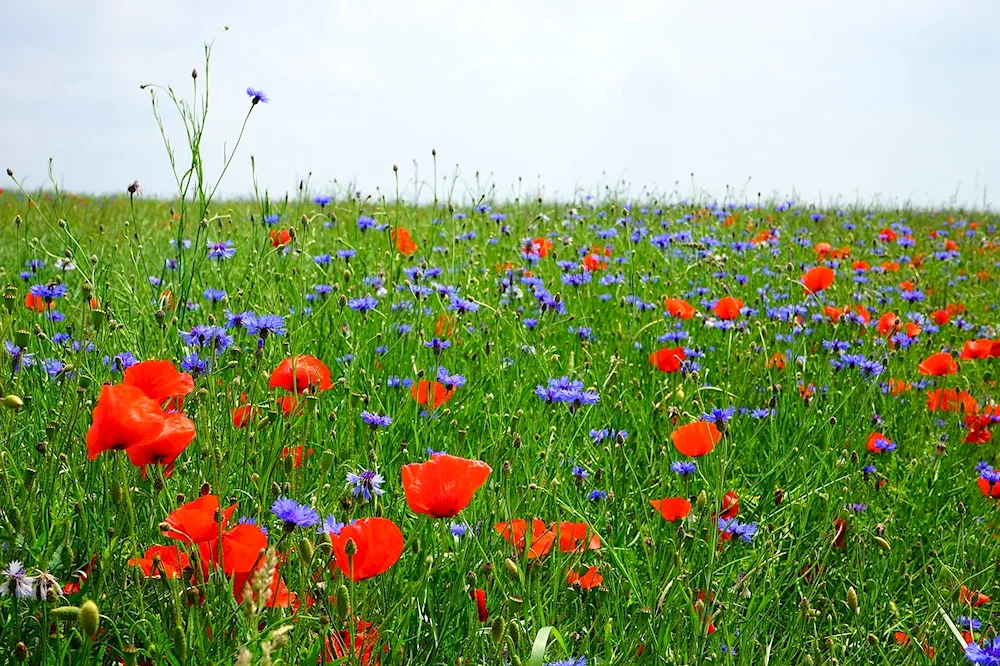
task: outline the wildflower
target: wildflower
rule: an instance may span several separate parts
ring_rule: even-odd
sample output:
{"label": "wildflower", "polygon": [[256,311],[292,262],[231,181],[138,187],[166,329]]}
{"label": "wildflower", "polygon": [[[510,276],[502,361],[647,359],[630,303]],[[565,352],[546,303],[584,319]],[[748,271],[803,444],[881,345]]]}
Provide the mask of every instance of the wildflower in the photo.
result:
{"label": "wildflower", "polygon": [[321,534],[325,534],[338,535],[345,525],[345,524],[338,521],[331,515],[325,518],[318,528],[318,532]]}
{"label": "wildflower", "polygon": [[436,381],[429,382],[422,378],[411,386],[411,394],[413,398],[418,404],[427,405],[432,409],[436,409],[450,400],[454,393],[454,388],[449,389],[442,384]]}
{"label": "wildflower", "polygon": [[977,666],[1000,666],[1000,637],[997,637],[991,642],[989,638],[983,638],[981,643],[969,643],[965,649],[965,656],[969,661]]}
{"label": "wildflower", "polygon": [[[403,536],[399,529],[392,521],[382,518],[363,518],[343,527],[338,534],[331,534],[330,538],[336,563],[345,576],[354,581],[366,580],[385,572],[397,562],[403,550]],[[354,551],[349,556],[348,550]]]}
{"label": "wildflower", "polygon": [[410,233],[406,228],[398,227],[391,231],[391,239],[395,244],[395,246],[400,253],[405,256],[409,256],[417,251],[418,245],[412,239]]}
{"label": "wildflower", "polygon": [[603,581],[603,577],[598,571],[596,567],[592,566],[584,573],[580,574],[573,570],[570,571],[567,576],[567,584],[571,586],[577,586],[583,590],[589,590],[600,586]]}
{"label": "wildflower", "polygon": [[807,294],[820,292],[830,287],[834,281],[835,275],[833,270],[825,266],[819,266],[811,269],[800,278],[805,291]]}
{"label": "wildflower", "polygon": [[231,240],[215,243],[209,240],[207,244],[208,250],[208,259],[219,261],[230,259],[235,256],[236,250]]}
{"label": "wildflower", "polygon": [[487,481],[492,469],[484,462],[477,460],[470,460],[445,454],[439,454],[424,463],[405,464],[402,469],[402,482],[407,504],[411,511],[437,518],[454,517],[467,506],[476,492]]}
{"label": "wildflower", "polygon": [[349,299],[347,305],[349,308],[358,312],[365,313],[377,307],[378,302],[372,295],[368,295],[358,298]]}
{"label": "wildflower", "polygon": [[270,101],[268,96],[262,91],[251,87],[247,87],[246,94],[251,100],[251,105],[256,105],[259,103],[267,103]]}
{"label": "wildflower", "polygon": [[203,291],[203,297],[207,300],[214,303],[218,302],[226,298],[227,295],[225,291],[221,289],[209,288]]}
{"label": "wildflower", "polygon": [[721,438],[721,434],[714,422],[699,421],[679,427],[670,435],[676,449],[682,454],[693,457],[701,456],[710,452]]}
{"label": "wildflower", "polygon": [[866,442],[866,448],[869,452],[877,454],[884,452],[889,452],[896,449],[896,443],[891,441],[881,433],[873,432],[869,436]]}
{"label": "wildflower", "polygon": [[311,390],[322,391],[330,389],[333,385],[329,369],[323,362],[316,358],[308,355],[300,355],[284,359],[271,374],[269,381],[269,388],[282,388],[290,392],[300,394]]}
{"label": "wildflower", "polygon": [[386,492],[381,487],[385,480],[382,475],[370,470],[363,470],[358,473],[348,473],[346,479],[348,484],[352,485],[352,494],[356,497],[363,497],[366,501],[372,499],[372,495],[381,496]]}
{"label": "wildflower", "polygon": [[245,327],[248,333],[252,335],[257,335],[260,339],[264,339],[269,335],[282,336],[286,334],[285,322],[282,316],[274,314],[266,314],[252,317],[245,322]]}
{"label": "wildflower", "polygon": [[650,500],[650,505],[666,520],[670,522],[686,518],[690,513],[692,509],[692,505],[690,501],[682,497],[673,497],[656,500]]}
{"label": "wildflower", "polygon": [[327,195],[319,195],[314,198],[314,203],[318,205],[323,209],[332,202],[332,197]]}
{"label": "wildflower", "polygon": [[543,666],[587,666],[587,661],[586,657],[579,657],[579,658],[556,661],[557,662],[548,662]]}
{"label": "wildflower", "polygon": [[606,491],[595,489],[590,492],[587,499],[591,502],[595,502],[605,500],[608,494]]}
{"label": "wildflower", "polygon": [[951,355],[945,352],[938,352],[930,356],[918,365],[918,370],[922,375],[943,376],[953,374],[958,371],[958,365],[951,356]]}
{"label": "wildflower", "polygon": [[677,372],[681,367],[682,363],[686,358],[684,348],[678,347],[676,348],[663,348],[649,355],[649,363],[660,371],[670,373]]}
{"label": "wildflower", "polygon": [[175,546],[154,545],[146,549],[142,558],[131,558],[128,562],[129,566],[138,566],[147,578],[152,577],[156,578],[161,576],[161,572],[168,578],[178,578],[183,570],[190,566],[189,557]]}
{"label": "wildflower", "polygon": [[0,583],[0,596],[6,596],[12,592],[18,598],[31,598],[33,594],[36,578],[32,577],[26,575],[26,570],[20,561],[11,561],[5,569],[0,573],[5,579],[3,583]]}
{"label": "wildflower", "polygon": [[7,339],[4,344],[5,348],[11,359],[12,372],[16,373],[23,367],[27,367],[33,364],[34,360],[33,354],[26,352],[26,349],[16,345]]}
{"label": "wildflower", "polygon": [[206,347],[212,347],[218,352],[224,351],[233,344],[233,337],[227,334],[225,329],[221,327],[212,325],[194,325],[190,331],[178,331],[185,344],[189,346]]}
{"label": "wildflower", "polygon": [[307,505],[297,503],[295,500],[284,498],[278,498],[273,504],[271,508],[272,513],[285,523],[286,529],[292,529],[296,527],[309,527],[319,523],[319,516],[317,512]]}
{"label": "wildflower", "polygon": [[696,463],[692,461],[673,461],[670,466],[671,471],[683,477],[693,474],[696,470]]}
{"label": "wildflower", "polygon": [[374,430],[380,427],[389,427],[392,422],[392,418],[387,415],[381,415],[367,411],[362,411],[361,414],[362,420]]}
{"label": "wildflower", "polygon": [[743,306],[743,301],[737,298],[731,296],[727,296],[718,300],[711,310],[720,320],[729,321],[734,320],[738,317]]}

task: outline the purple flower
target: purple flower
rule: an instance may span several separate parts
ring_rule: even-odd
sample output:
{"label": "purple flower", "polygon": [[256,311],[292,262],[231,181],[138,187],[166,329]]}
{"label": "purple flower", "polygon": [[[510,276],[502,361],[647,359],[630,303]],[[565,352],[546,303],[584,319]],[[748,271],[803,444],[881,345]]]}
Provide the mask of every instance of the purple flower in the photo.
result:
{"label": "purple flower", "polygon": [[318,528],[318,532],[321,534],[327,534],[338,535],[345,524],[337,521],[333,515],[330,515],[325,518]]}
{"label": "purple flower", "polygon": [[20,561],[11,561],[5,569],[0,573],[6,580],[0,586],[0,596],[5,596],[9,594],[13,591],[14,595],[19,598],[29,598],[33,595],[33,591],[36,578],[27,576],[26,570]]}
{"label": "purple flower", "polygon": [[965,650],[965,656],[970,662],[979,666],[1000,666],[1000,636],[993,639],[992,644],[989,638],[983,638],[981,644],[973,643],[968,644]]}
{"label": "purple flower", "polygon": [[52,284],[44,285],[39,284],[30,286],[29,292],[37,298],[41,298],[48,302],[65,295],[67,287],[63,284]]}
{"label": "purple flower", "polygon": [[367,295],[363,297],[348,300],[347,304],[350,309],[364,313],[374,309],[378,304],[377,299],[370,295]]}
{"label": "purple flower", "polygon": [[315,197],[314,202],[321,207],[321,209],[330,204],[332,200],[332,197],[327,195],[322,195]]}
{"label": "purple flower", "polygon": [[382,415],[362,410],[361,415],[363,421],[374,429],[381,427],[388,427],[392,422],[392,418],[387,415]]}
{"label": "purple flower", "polygon": [[271,508],[272,513],[285,523],[286,529],[292,529],[295,527],[309,527],[319,522],[319,516],[317,512],[307,505],[300,504],[294,500],[286,498],[280,498],[274,502]]}
{"label": "purple flower", "polygon": [[363,470],[358,473],[348,473],[346,478],[348,483],[352,486],[352,494],[356,497],[362,497],[366,500],[371,500],[373,494],[377,496],[382,496],[385,491],[380,487],[384,482],[384,477],[376,472],[369,470]]}
{"label": "purple flower", "polygon": [[269,97],[263,91],[251,87],[247,87],[246,92],[247,95],[251,100],[252,105],[256,105],[259,103],[269,103]]}
{"label": "purple flower", "polygon": [[266,338],[269,334],[272,335],[282,336],[286,334],[285,324],[282,316],[274,314],[267,314],[254,317],[244,323],[246,330],[253,335],[257,335],[262,339]]}
{"label": "purple flower", "polygon": [[223,242],[215,243],[208,241],[208,259],[220,261],[230,259],[235,255],[236,251],[231,240],[228,240]]}
{"label": "purple flower", "polygon": [[218,302],[225,298],[227,294],[224,290],[220,289],[208,288],[203,293],[203,297],[207,300],[211,302]]}
{"label": "purple flower", "polygon": [[23,367],[31,366],[33,362],[33,354],[27,353],[25,349],[15,345],[9,340],[4,343],[6,350],[11,357],[12,368],[12,372],[17,372]]}
{"label": "purple flower", "polygon": [[692,461],[674,461],[670,467],[671,471],[683,477],[695,473],[696,469],[696,463]]}

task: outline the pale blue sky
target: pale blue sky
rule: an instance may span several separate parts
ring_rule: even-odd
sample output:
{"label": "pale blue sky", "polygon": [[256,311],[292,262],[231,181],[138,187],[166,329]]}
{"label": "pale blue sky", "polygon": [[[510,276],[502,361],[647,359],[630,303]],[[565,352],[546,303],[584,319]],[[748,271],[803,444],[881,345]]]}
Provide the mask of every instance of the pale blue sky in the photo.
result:
{"label": "pale blue sky", "polygon": [[221,189],[231,195],[251,192],[250,155],[256,156],[260,185],[281,194],[311,171],[316,192],[353,180],[364,193],[392,192],[392,164],[398,163],[406,196],[413,197],[415,172],[430,193],[432,147],[438,151],[439,177],[461,170],[454,198],[464,204],[481,193],[475,172],[504,199],[514,193],[520,176],[524,193],[566,198],[624,180],[635,194],[645,188],[691,195],[693,171],[696,186],[722,197],[728,185],[750,197],[791,195],[812,201],[945,203],[980,204],[1000,201],[1000,50],[995,41],[1000,5],[994,0],[679,2],[656,1],[567,2],[293,2],[92,2],[29,0],[0,8],[0,167],[11,167],[33,188],[43,184],[49,156],[64,188],[90,192],[120,191],[136,177],[149,193],[173,194],[173,181],[142,82],[164,83],[187,92],[192,67],[202,68],[202,45],[226,24],[231,30],[217,40],[212,69],[212,110],[205,144],[212,168],[219,168],[224,142],[233,142],[249,103],[243,91],[249,85],[264,89],[273,101],[255,110],[242,145]]}

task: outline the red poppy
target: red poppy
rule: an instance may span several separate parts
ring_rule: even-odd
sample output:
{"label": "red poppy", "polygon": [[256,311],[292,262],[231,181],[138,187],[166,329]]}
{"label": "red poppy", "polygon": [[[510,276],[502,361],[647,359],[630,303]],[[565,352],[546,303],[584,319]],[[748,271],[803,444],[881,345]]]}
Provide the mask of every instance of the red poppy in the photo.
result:
{"label": "red poppy", "polygon": [[989,339],[979,339],[975,340],[970,340],[965,342],[959,358],[965,360],[971,360],[989,358],[994,346],[994,341]]}
{"label": "red poppy", "polygon": [[327,390],[333,386],[329,369],[323,362],[309,355],[299,355],[295,357],[284,359],[272,373],[269,382],[269,388],[281,388],[294,393],[302,393],[313,388],[319,391]]}
{"label": "red poppy", "polygon": [[682,347],[670,348],[664,347],[654,352],[649,355],[649,363],[661,371],[671,373],[679,371],[686,357]]}
{"label": "red poppy", "polygon": [[780,370],[785,368],[785,355],[779,352],[776,352],[765,361],[765,367],[769,369],[776,368]]}
{"label": "red poppy", "polygon": [[288,230],[281,229],[283,230],[273,230],[269,233],[269,237],[272,247],[276,248],[290,243],[292,239]]}
{"label": "red poppy", "polygon": [[409,256],[417,251],[418,245],[412,239],[410,232],[406,229],[402,227],[396,227],[391,233],[391,237],[398,251],[405,256]]}
{"label": "red poppy", "polygon": [[832,245],[827,242],[820,242],[815,245],[814,250],[817,256],[817,260],[822,260],[826,258],[833,250]]}
{"label": "red poppy", "polygon": [[939,326],[943,326],[950,322],[951,314],[945,310],[937,310],[930,315],[934,323]]}
{"label": "red poppy", "polygon": [[53,301],[46,302],[43,298],[35,296],[29,292],[30,293],[26,293],[24,303],[25,307],[36,312],[43,312],[47,309],[52,309],[55,305]]}
{"label": "red poppy", "polygon": [[690,513],[692,509],[692,505],[690,501],[682,497],[672,497],[655,500],[650,500],[651,506],[666,520],[670,522],[686,518]]}
{"label": "red poppy", "polygon": [[435,334],[441,337],[450,338],[452,334],[455,323],[455,318],[446,313],[441,313],[435,321]]}
{"label": "red poppy", "polygon": [[611,256],[611,249],[607,247],[603,248],[599,246],[593,246],[588,254],[583,257],[582,264],[584,269],[589,272],[593,272],[599,270],[605,270],[609,264],[605,259]]}
{"label": "red poppy", "polygon": [[960,589],[959,598],[959,603],[966,606],[978,607],[987,603],[992,599],[978,591],[971,591],[963,584]]}
{"label": "red poppy", "polygon": [[714,423],[702,421],[698,421],[682,426],[671,433],[671,438],[676,448],[681,454],[693,457],[701,456],[711,452],[721,438],[721,434]]}
{"label": "red poppy", "polygon": [[173,399],[178,400],[192,391],[194,387],[193,378],[187,373],[179,372],[171,362],[162,360],[151,360],[134,364],[125,370],[122,385],[136,386],[158,404],[162,406],[169,400]]}
{"label": "red poppy", "polygon": [[882,241],[887,242],[892,242],[896,241],[898,237],[895,231],[887,227],[880,231],[878,238]]}
{"label": "red poppy", "polygon": [[899,395],[912,389],[912,384],[909,383],[897,378],[889,378],[888,385],[891,395]]}
{"label": "red poppy", "polygon": [[[297,607],[297,596],[289,590],[280,575],[279,568],[275,567],[267,592],[265,606],[269,608],[283,608],[291,606]],[[251,576],[262,570],[263,562],[253,571],[235,573],[233,580],[233,594],[237,603],[241,603],[244,598],[244,593],[247,588],[246,584]],[[252,596],[256,600],[256,593],[251,589]]]}
{"label": "red poppy", "polygon": [[978,403],[970,394],[964,391],[959,391],[955,389],[942,388],[936,390],[927,392],[927,407],[928,411],[961,411],[967,414],[972,414],[978,411]]}
{"label": "red poppy", "polygon": [[411,395],[418,404],[430,406],[431,409],[436,409],[450,400],[456,389],[448,389],[443,385],[436,381],[430,381],[422,379],[411,386]]}
{"label": "red poppy", "polygon": [[834,520],[834,527],[833,544],[835,548],[842,549],[846,547],[847,543],[847,522],[843,517],[839,517]]}
{"label": "red poppy", "polygon": [[388,653],[389,646],[385,645],[381,651],[375,650],[380,641],[379,632],[369,623],[359,618],[356,631],[354,631],[352,645],[352,632],[347,630],[334,633],[324,639],[325,646],[318,660],[319,664],[345,663],[347,661],[364,666],[379,666],[379,653]]}
{"label": "red poppy", "polygon": [[886,436],[879,432],[871,432],[866,441],[866,449],[873,454],[880,454],[886,450],[890,450],[888,447],[892,446],[892,442]]}
{"label": "red poppy", "polygon": [[721,504],[719,516],[725,520],[730,520],[734,518],[738,515],[740,507],[739,504],[739,498],[735,491],[729,489],[724,496]]}
{"label": "red poppy", "polygon": [[[532,521],[532,533],[527,555],[529,559],[539,558],[547,554],[555,543],[555,532],[546,526],[545,522],[537,518]],[[498,523],[493,527],[501,536],[519,550],[523,550],[527,544],[527,525],[525,520],[516,519],[509,522]]]}
{"label": "red poppy", "polygon": [[256,406],[244,404],[233,409],[231,413],[233,426],[237,428],[242,428],[248,425],[256,412]]}
{"label": "red poppy", "polygon": [[453,517],[468,506],[477,490],[485,483],[491,472],[491,468],[484,462],[477,460],[471,460],[445,454],[437,454],[424,463],[407,464],[402,467],[402,480],[406,501],[411,511],[437,518]]}
{"label": "red poppy", "polygon": [[539,237],[525,243],[522,250],[525,254],[534,254],[541,258],[546,258],[548,251],[553,247],[552,242],[543,237]]}
{"label": "red poppy", "polygon": [[146,550],[142,558],[133,558],[129,560],[128,565],[140,567],[146,577],[160,577],[161,571],[168,578],[176,578],[180,576],[180,572],[190,566],[190,561],[187,555],[179,550],[176,546],[153,545]]}
{"label": "red poppy", "polygon": [[[400,530],[391,520],[376,517],[360,519],[342,528],[338,534],[330,534],[336,563],[344,575],[354,581],[366,580],[385,572],[397,562],[403,550],[403,536]],[[348,542],[352,542],[356,551],[353,556],[348,556],[346,552]]]}
{"label": "red poppy", "polygon": [[141,442],[154,439],[163,431],[166,417],[160,406],[137,387],[125,385],[104,385],[102,389],[97,403],[92,412],[92,422],[86,436],[88,458],[94,460],[102,451],[113,450],[123,450]]}
{"label": "red poppy", "polygon": [[488,622],[489,614],[486,605],[486,593],[484,589],[477,588],[474,590],[470,591],[470,596],[476,603],[478,618],[480,622]]}
{"label": "red poppy", "polygon": [[286,417],[291,416],[293,413],[297,415],[301,414],[302,410],[299,401],[295,395],[284,395],[276,398],[276,404],[282,411]]}
{"label": "red poppy", "polygon": [[126,454],[134,466],[141,467],[152,464],[157,464],[167,466],[166,476],[170,474],[174,461],[183,450],[192,442],[195,436],[195,424],[185,415],[181,413],[165,414],[160,432],[154,437],[149,437],[125,448]]}
{"label": "red poppy", "polygon": [[807,271],[801,278],[802,284],[806,293],[816,293],[824,290],[830,287],[834,281],[835,275],[834,271],[828,267],[824,266],[817,266]]}
{"label": "red poppy", "polygon": [[567,576],[567,584],[571,586],[577,585],[584,590],[589,590],[601,585],[604,577],[600,574],[595,566],[590,566],[586,572],[581,575],[574,570],[570,571]]}
{"label": "red poppy", "polygon": [[980,476],[977,480],[977,484],[984,496],[993,499],[1000,499],[1000,481],[995,482],[991,482],[985,479]]}
{"label": "red poppy", "polygon": [[852,270],[859,272],[864,272],[869,271],[870,267],[869,263],[863,260],[857,260],[852,263]]}
{"label": "red poppy", "polygon": [[557,531],[560,550],[564,553],[577,552],[582,552],[587,549],[596,550],[600,548],[600,540],[598,535],[592,531],[586,523],[580,522],[562,522],[554,525],[550,528]]}
{"label": "red poppy", "polygon": [[196,544],[218,539],[220,533],[225,527],[236,508],[236,503],[221,511],[222,522],[216,522],[215,517],[220,508],[218,496],[208,494],[181,506],[168,515],[161,525],[164,536],[181,541],[188,544]]}
{"label": "red poppy", "polygon": [[267,546],[267,536],[258,526],[251,524],[238,524],[222,533],[220,550],[219,539],[214,537],[207,541],[198,543],[204,569],[207,574],[207,563],[217,566],[221,563],[225,575],[250,574],[262,561],[262,555]]}
{"label": "red poppy", "polygon": [[281,459],[287,459],[291,455],[293,458],[293,466],[296,468],[300,468],[302,463],[303,457],[311,456],[314,452],[314,448],[305,449],[304,445],[299,445],[293,449],[286,447],[282,448]]}
{"label": "red poppy", "polygon": [[917,366],[920,374],[934,376],[944,376],[956,373],[959,367],[950,354],[943,352],[939,352],[931,355]]}
{"label": "red poppy", "polygon": [[889,272],[897,272],[900,270],[900,266],[897,262],[891,261],[881,262],[880,266],[884,271]]}
{"label": "red poppy", "polygon": [[679,318],[683,320],[689,320],[695,315],[696,309],[683,299],[677,298],[666,298],[664,302],[666,310],[671,316]]}
{"label": "red poppy", "polygon": [[740,311],[744,304],[742,300],[731,296],[727,296],[718,300],[714,307],[713,306],[712,311],[720,320],[734,320],[739,317]]}

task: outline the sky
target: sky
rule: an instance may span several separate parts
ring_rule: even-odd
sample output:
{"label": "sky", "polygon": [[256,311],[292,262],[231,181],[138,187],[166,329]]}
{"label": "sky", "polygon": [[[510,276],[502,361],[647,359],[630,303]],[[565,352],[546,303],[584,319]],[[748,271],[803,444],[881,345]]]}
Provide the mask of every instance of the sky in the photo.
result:
{"label": "sky", "polygon": [[[10,167],[30,190],[45,185],[50,157],[56,181],[66,190],[89,193],[121,192],[137,178],[147,195],[173,196],[177,188],[144,83],[170,86],[190,101],[193,67],[204,84],[204,45],[218,33],[211,60],[209,117],[202,146],[208,175],[216,178],[250,108],[247,85],[267,92],[271,102],[256,106],[218,192],[239,198],[253,194],[252,156],[260,189],[280,198],[309,176],[311,194],[354,191],[395,198],[397,178],[404,199],[438,197],[465,205],[485,195],[496,202],[537,195],[552,200],[575,200],[586,194],[718,199],[739,202],[790,197],[823,205],[880,204],[995,206],[1000,202],[1000,50],[991,31],[1000,23],[1000,4],[992,0],[647,1],[597,2],[561,0],[487,3],[452,0],[276,3],[258,0],[138,2],[32,0],[0,7],[0,167]],[[160,98],[167,133],[180,161],[188,159],[182,127],[167,98]]]}

